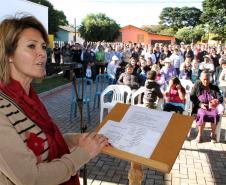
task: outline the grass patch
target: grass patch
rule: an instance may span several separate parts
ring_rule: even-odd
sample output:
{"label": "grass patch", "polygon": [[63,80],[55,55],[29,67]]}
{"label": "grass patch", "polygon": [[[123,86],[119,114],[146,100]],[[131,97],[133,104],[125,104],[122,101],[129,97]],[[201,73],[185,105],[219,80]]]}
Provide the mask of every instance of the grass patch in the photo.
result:
{"label": "grass patch", "polygon": [[66,78],[65,78],[61,75],[56,75],[58,76],[54,76],[46,78],[40,82],[33,82],[32,85],[38,94],[44,92],[48,91],[57,87],[72,82]]}

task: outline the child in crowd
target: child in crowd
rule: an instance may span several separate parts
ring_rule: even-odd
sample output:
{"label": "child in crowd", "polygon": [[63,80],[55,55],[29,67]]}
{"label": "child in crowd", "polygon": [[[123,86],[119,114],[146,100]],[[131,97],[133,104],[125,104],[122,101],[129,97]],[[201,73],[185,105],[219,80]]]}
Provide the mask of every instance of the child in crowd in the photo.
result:
{"label": "child in crowd", "polygon": [[156,108],[155,101],[156,103],[157,98],[163,98],[163,94],[161,93],[160,86],[155,80],[157,75],[156,71],[149,71],[147,74],[147,80],[145,82],[145,90],[143,100],[145,107],[152,108],[152,109]]}

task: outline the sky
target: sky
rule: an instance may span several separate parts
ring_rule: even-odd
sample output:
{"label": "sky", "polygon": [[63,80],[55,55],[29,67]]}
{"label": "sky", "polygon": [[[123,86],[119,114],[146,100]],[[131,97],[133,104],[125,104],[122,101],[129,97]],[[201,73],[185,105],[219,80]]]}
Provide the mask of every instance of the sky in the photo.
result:
{"label": "sky", "polygon": [[79,26],[84,18],[85,18],[87,14],[94,13],[104,13],[110,18],[114,20],[122,27],[130,24],[139,27],[143,25],[153,25],[158,24],[159,20],[159,16],[163,8],[168,7],[182,7],[186,6],[190,7],[194,7],[202,9],[202,0],[63,0],[65,1],[59,0],[49,0],[54,7],[54,8],[58,10],[62,10],[66,16],[68,21],[70,25],[74,25],[76,20],[76,26]]}

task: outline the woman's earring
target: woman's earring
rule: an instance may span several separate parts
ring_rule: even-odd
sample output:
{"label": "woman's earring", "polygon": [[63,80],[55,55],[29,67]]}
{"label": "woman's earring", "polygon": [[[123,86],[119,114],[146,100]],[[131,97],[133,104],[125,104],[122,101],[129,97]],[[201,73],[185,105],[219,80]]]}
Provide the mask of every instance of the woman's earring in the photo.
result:
{"label": "woman's earring", "polygon": [[12,63],[14,61],[11,59],[9,59],[9,63]]}

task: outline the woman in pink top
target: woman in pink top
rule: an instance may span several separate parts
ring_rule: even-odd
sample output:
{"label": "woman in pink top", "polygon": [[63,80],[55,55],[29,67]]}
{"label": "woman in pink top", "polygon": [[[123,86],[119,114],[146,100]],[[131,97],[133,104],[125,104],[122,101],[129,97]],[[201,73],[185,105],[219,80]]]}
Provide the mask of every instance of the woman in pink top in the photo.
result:
{"label": "woman in pink top", "polygon": [[181,113],[184,111],[185,98],[185,94],[186,92],[184,88],[181,84],[179,79],[176,77],[174,77],[170,79],[169,83],[169,87],[167,91],[165,92],[166,102],[164,105],[163,110],[166,111],[173,111]]}

